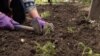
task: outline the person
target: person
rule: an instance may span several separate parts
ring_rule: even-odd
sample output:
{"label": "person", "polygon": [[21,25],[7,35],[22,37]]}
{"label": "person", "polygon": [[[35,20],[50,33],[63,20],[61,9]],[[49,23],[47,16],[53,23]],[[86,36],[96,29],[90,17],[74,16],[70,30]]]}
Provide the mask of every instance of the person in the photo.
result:
{"label": "person", "polygon": [[15,29],[14,25],[18,25],[20,24],[12,19],[12,18],[1,12],[0,13],[0,28],[3,29],[7,29],[14,30]]}
{"label": "person", "polygon": [[14,25],[23,23],[25,20],[26,15],[25,17],[26,12],[30,15],[32,19],[31,20],[32,23],[34,23],[34,19],[36,19],[39,27],[35,26],[36,27],[40,29],[40,28],[45,29],[49,27],[50,28],[53,30],[53,24],[51,23],[49,23],[43,20],[39,14],[36,7],[35,0],[1,0],[0,3],[0,12],[1,10],[0,15],[0,28],[5,28],[14,29]]}

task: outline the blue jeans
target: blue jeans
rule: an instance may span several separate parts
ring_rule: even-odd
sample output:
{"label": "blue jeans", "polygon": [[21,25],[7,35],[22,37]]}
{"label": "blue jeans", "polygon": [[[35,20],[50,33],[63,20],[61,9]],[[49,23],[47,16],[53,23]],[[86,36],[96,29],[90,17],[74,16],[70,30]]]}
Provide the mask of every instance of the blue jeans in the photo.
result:
{"label": "blue jeans", "polygon": [[[9,0],[0,0],[0,11],[8,15],[11,14],[13,15],[13,19],[18,22],[21,23],[23,23],[25,20],[25,11],[27,11],[31,9],[29,8],[34,8],[35,7],[35,3],[34,2],[36,1],[30,0],[12,0],[10,6],[8,6],[9,2]],[[12,11],[11,11],[9,7],[11,7]]]}

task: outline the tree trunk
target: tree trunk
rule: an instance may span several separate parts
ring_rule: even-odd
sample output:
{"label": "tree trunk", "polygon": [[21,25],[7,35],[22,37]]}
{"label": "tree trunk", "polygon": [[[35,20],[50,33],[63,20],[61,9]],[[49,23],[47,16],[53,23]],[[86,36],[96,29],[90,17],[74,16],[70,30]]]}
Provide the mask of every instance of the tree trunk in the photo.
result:
{"label": "tree trunk", "polygon": [[91,7],[88,18],[95,20],[99,20],[100,21],[99,17],[100,19],[100,0],[92,0]]}
{"label": "tree trunk", "polygon": [[52,4],[52,0],[48,0],[48,2],[51,6]]}

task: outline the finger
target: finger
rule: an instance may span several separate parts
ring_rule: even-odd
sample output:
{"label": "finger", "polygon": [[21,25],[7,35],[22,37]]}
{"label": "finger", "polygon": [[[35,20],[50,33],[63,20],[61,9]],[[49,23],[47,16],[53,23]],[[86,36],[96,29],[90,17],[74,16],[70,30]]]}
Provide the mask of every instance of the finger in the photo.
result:
{"label": "finger", "polygon": [[18,25],[20,24],[12,19],[11,22],[13,25]]}

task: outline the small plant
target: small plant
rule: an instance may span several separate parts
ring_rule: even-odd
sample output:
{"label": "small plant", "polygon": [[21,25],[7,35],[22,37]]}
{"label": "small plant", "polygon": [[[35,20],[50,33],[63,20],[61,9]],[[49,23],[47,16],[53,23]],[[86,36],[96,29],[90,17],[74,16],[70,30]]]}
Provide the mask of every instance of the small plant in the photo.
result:
{"label": "small plant", "polygon": [[72,33],[76,32],[76,27],[67,27],[67,29],[68,33]]}
{"label": "small plant", "polygon": [[41,13],[41,17],[46,18],[50,16],[51,15],[49,11],[44,11],[46,12]]}
{"label": "small plant", "polygon": [[[50,24],[49,22],[50,26],[45,26],[43,30],[44,31],[44,35],[47,35],[54,31],[54,26],[51,22]],[[47,24],[48,24],[48,23],[47,22]]]}
{"label": "small plant", "polygon": [[92,49],[89,47],[88,47],[81,42],[80,41],[79,46],[83,49],[82,56],[100,56],[100,54],[96,53],[94,53]]}
{"label": "small plant", "polygon": [[56,54],[55,45],[54,43],[48,42],[46,44],[42,45],[38,44],[40,43],[35,42],[37,46],[36,45],[36,50],[38,54],[38,56],[54,56]]}

